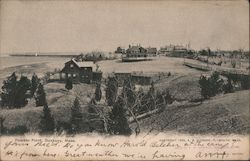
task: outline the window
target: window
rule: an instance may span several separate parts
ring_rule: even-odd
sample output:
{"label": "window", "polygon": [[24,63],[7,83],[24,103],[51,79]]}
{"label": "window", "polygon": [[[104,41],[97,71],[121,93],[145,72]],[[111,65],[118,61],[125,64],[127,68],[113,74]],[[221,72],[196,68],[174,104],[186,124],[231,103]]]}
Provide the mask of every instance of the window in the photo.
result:
{"label": "window", "polygon": [[76,76],[76,74],[73,74],[74,79]]}
{"label": "window", "polygon": [[72,64],[70,64],[70,68],[73,68],[75,66]]}
{"label": "window", "polygon": [[63,73],[61,74],[62,78],[65,78],[65,73]]}

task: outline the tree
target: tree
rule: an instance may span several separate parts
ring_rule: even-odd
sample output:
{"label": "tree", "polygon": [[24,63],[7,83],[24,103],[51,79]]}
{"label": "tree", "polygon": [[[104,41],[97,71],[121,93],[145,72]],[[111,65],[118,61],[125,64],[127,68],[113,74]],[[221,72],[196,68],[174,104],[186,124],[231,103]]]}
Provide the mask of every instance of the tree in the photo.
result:
{"label": "tree", "polygon": [[32,75],[31,84],[31,95],[33,96],[39,84],[39,80],[37,75],[35,73]]}
{"label": "tree", "polygon": [[71,90],[73,88],[73,84],[71,79],[67,79],[66,82],[65,87],[67,90]]}
{"label": "tree", "polygon": [[40,132],[42,134],[46,134],[53,133],[55,128],[55,124],[53,115],[52,115],[50,110],[46,102],[43,107],[43,116],[42,114],[39,126]]}
{"label": "tree", "polygon": [[74,101],[73,105],[71,109],[71,121],[72,129],[72,133],[76,133],[81,131],[82,117],[81,108],[80,106],[79,99],[76,97]]}
{"label": "tree", "polygon": [[233,91],[233,89],[232,80],[228,78],[227,82],[228,83],[224,84],[223,89],[225,93],[232,93]]}
{"label": "tree", "polygon": [[36,91],[35,96],[36,106],[42,106],[46,104],[46,95],[42,84],[40,82]]}
{"label": "tree", "polygon": [[95,95],[95,99],[96,101],[100,101],[102,96],[101,85],[100,83],[96,83]]}
{"label": "tree", "polygon": [[120,97],[118,97],[118,99],[114,104],[111,113],[108,115],[110,116],[109,127],[108,129],[110,134],[121,135],[130,135],[131,133],[131,129],[130,129],[128,121],[126,117],[126,109],[124,107],[125,105],[123,99]]}
{"label": "tree", "polygon": [[223,80],[219,78],[219,74],[218,72],[214,72],[211,76],[210,78],[206,78],[205,76],[201,76],[199,82],[199,84],[201,88],[201,95],[206,99],[210,97],[214,96],[219,93],[223,91],[223,85],[224,81]]}
{"label": "tree", "polygon": [[25,106],[28,102],[27,99],[29,96],[28,94],[27,96],[27,91],[30,89],[31,85],[31,83],[29,79],[25,76],[21,76],[20,80],[17,82],[16,91],[16,95],[14,103],[14,107],[21,107]]}
{"label": "tree", "polygon": [[149,110],[155,109],[156,107],[156,95],[155,90],[154,83],[151,83],[151,86],[147,94],[148,102],[149,100],[148,104]]}
{"label": "tree", "polygon": [[122,92],[123,98],[125,98],[128,106],[131,107],[132,107],[132,106],[135,102],[135,86],[132,82],[131,78],[128,78],[124,80]]}
{"label": "tree", "polygon": [[3,135],[1,134],[6,134],[7,131],[6,126],[5,128],[3,123],[5,119],[5,118],[0,117],[0,134]]}
{"label": "tree", "polygon": [[110,107],[111,106],[115,103],[117,95],[118,89],[118,83],[116,79],[114,78],[116,77],[109,77],[108,79],[106,91],[106,97],[107,103]]}
{"label": "tree", "polygon": [[12,108],[14,106],[16,95],[17,78],[16,74],[15,73],[14,71],[11,76],[7,77],[7,80],[4,80],[2,88],[1,98],[2,100],[2,105],[5,106],[9,106],[7,107]]}
{"label": "tree", "polygon": [[219,93],[223,91],[223,84],[224,82],[221,78],[220,80],[220,76],[218,72],[213,72],[210,78],[208,79],[210,84],[211,96],[214,96]]}

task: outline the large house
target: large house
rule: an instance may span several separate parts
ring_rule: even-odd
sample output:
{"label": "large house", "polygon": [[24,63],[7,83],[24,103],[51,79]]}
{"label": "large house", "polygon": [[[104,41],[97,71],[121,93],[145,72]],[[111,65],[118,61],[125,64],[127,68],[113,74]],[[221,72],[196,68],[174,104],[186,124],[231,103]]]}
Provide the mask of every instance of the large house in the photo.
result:
{"label": "large house", "polygon": [[179,45],[173,45],[171,44],[164,47],[161,47],[159,51],[159,53],[163,55],[177,57],[181,57],[185,55],[186,53],[187,55],[188,50],[185,46]]}
{"label": "large house", "polygon": [[125,51],[127,52],[123,54],[122,61],[136,61],[151,60],[151,58],[149,57],[156,56],[157,51],[156,48],[148,48],[146,49],[142,47],[139,45],[133,46],[129,45],[129,48]]}
{"label": "large house", "polygon": [[100,71],[97,71],[97,66],[91,61],[84,61],[78,62],[74,59],[69,60],[71,61],[66,62],[64,67],[61,71],[61,73],[62,77],[66,79],[70,79],[75,83],[81,82],[84,83],[91,83],[96,81],[100,81],[102,74]]}
{"label": "large house", "polygon": [[125,53],[125,49],[119,46],[119,48],[118,46],[115,52],[117,54],[124,54]]}

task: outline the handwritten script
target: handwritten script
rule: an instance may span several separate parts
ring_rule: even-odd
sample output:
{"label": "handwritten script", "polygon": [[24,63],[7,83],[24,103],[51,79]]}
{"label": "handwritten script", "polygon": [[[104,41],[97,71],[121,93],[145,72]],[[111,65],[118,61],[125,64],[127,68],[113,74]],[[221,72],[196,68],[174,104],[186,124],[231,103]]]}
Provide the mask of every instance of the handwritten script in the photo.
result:
{"label": "handwritten script", "polygon": [[217,160],[240,159],[248,159],[249,155],[249,148],[248,146],[249,138],[236,136],[232,137],[222,137],[186,136],[180,136],[164,135],[141,137],[119,137],[87,136],[64,137],[54,136],[48,136],[46,137],[30,135],[30,136],[1,137],[1,160],[33,160],[37,159],[48,160],[93,160],[97,159],[102,160],[191,160]]}

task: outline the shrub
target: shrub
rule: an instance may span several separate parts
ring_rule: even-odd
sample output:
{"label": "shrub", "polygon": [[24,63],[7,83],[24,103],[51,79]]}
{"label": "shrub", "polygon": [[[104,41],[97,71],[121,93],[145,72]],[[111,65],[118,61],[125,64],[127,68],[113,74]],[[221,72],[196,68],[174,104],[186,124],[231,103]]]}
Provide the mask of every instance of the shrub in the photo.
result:
{"label": "shrub", "polygon": [[165,90],[162,94],[164,97],[165,103],[168,104],[172,104],[174,100],[172,96],[170,94],[168,90]]}
{"label": "shrub", "polygon": [[225,93],[232,93],[234,91],[233,88],[232,81],[229,79],[228,79],[226,84],[224,84],[223,89]]}
{"label": "shrub", "polygon": [[58,121],[56,124],[56,130],[60,135],[64,130],[66,133],[70,133],[72,128],[71,124],[68,122],[62,121]]}
{"label": "shrub", "polygon": [[101,85],[100,83],[96,83],[95,95],[95,99],[96,101],[100,101],[102,96]]}
{"label": "shrub", "polygon": [[218,72],[214,72],[209,79],[202,75],[200,78],[199,83],[199,84],[201,88],[201,95],[206,99],[210,97],[214,96],[219,93],[223,91],[223,86],[224,82],[223,80],[219,78],[219,74]]}
{"label": "shrub", "polygon": [[1,117],[0,118],[0,134],[3,135],[1,134],[6,134],[7,130],[4,126],[3,123],[5,119]]}
{"label": "shrub", "polygon": [[247,90],[245,89],[250,89],[250,79],[249,75],[246,76],[242,75],[240,80],[241,86],[242,89]]}
{"label": "shrub", "polygon": [[25,125],[19,125],[17,126],[16,126],[12,128],[7,131],[7,134],[11,134],[14,135],[12,134],[19,135],[24,134],[30,131],[28,129]]}
{"label": "shrub", "polygon": [[71,90],[73,88],[73,84],[71,79],[67,79],[66,82],[65,87],[67,90]]}

